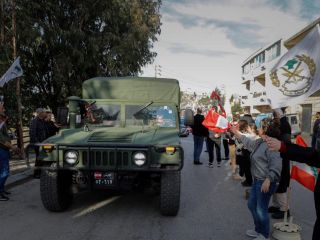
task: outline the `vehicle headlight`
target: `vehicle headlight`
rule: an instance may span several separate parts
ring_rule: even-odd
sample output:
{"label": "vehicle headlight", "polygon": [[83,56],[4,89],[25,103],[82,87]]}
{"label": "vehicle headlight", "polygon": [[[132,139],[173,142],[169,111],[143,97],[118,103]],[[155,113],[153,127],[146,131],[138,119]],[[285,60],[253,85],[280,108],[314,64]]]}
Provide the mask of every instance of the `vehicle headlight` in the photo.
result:
{"label": "vehicle headlight", "polygon": [[138,166],[143,166],[146,162],[146,154],[142,152],[137,152],[133,154],[133,162]]}
{"label": "vehicle headlight", "polygon": [[76,151],[71,150],[73,151],[67,151],[65,154],[65,160],[68,164],[73,165],[77,163],[78,159],[78,152]]}

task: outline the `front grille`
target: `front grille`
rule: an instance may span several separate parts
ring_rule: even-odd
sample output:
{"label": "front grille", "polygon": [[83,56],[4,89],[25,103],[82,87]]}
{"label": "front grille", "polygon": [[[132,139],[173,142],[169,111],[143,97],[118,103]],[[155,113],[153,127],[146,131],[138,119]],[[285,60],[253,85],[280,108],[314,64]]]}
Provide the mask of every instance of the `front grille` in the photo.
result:
{"label": "front grille", "polygon": [[90,163],[90,167],[103,168],[120,168],[127,167],[130,165],[131,161],[129,160],[131,156],[131,152],[123,150],[91,150],[89,156],[90,156],[88,159],[88,152],[83,150],[82,155],[82,162],[83,166],[89,167],[89,163]]}

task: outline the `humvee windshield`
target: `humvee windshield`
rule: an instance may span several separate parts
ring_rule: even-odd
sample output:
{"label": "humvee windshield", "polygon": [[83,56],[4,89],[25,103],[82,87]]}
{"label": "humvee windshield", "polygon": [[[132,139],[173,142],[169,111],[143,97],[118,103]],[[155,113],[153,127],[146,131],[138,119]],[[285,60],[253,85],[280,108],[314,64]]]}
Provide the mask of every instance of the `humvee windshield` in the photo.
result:
{"label": "humvee windshield", "polygon": [[144,109],[140,111],[139,110],[141,109],[141,105],[127,105],[126,108],[126,126],[157,126],[165,128],[175,128],[176,126],[176,110],[173,108],[169,106],[164,105],[160,106],[156,106],[153,104]]}
{"label": "humvee windshield", "polygon": [[87,110],[85,116],[85,121],[95,127],[103,127],[107,126],[112,127],[120,126],[120,105],[116,104],[108,104],[96,103],[89,106],[91,107],[87,107]]}

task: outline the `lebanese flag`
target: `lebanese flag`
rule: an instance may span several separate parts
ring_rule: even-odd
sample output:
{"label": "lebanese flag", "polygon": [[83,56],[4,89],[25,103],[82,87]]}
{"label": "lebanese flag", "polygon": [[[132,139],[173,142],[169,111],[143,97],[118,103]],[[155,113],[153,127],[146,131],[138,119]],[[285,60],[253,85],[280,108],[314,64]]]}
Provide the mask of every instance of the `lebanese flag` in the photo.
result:
{"label": "lebanese flag", "polygon": [[215,110],[211,109],[210,109],[203,122],[201,124],[210,130],[218,133],[222,133],[227,131],[229,129],[230,125],[230,124],[227,119],[223,116],[217,113]]}
{"label": "lebanese flag", "polygon": [[[314,191],[315,186],[318,175],[318,171],[317,168],[311,167],[309,165],[295,162],[291,170],[291,178],[295,180],[311,191],[315,192]],[[296,144],[304,147],[308,147],[308,146],[300,135],[298,135],[296,139]]]}

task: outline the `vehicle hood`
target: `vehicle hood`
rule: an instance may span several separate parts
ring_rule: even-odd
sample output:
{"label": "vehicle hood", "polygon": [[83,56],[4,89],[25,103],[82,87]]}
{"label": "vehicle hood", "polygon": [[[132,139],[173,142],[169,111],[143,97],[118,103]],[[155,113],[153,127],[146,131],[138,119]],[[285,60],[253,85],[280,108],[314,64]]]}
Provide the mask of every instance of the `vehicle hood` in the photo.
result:
{"label": "vehicle hood", "polygon": [[45,141],[47,143],[58,144],[62,144],[91,145],[91,146],[103,144],[108,144],[112,143],[117,144],[132,144],[155,145],[170,144],[175,145],[179,144],[179,133],[178,129],[172,128],[156,128],[144,129],[134,127],[136,128],[100,128],[92,130],[93,131],[86,132],[81,129],[71,129],[63,130],[57,135],[50,138]]}

